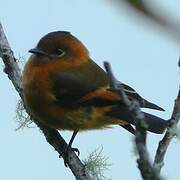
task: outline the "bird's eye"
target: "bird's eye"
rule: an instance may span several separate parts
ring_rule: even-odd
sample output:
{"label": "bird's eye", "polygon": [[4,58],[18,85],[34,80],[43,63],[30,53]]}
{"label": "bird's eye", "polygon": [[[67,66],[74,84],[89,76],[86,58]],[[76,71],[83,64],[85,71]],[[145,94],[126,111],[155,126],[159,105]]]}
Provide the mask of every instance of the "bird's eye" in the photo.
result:
{"label": "bird's eye", "polygon": [[56,50],[56,54],[60,57],[62,57],[65,53],[62,49],[58,48]]}

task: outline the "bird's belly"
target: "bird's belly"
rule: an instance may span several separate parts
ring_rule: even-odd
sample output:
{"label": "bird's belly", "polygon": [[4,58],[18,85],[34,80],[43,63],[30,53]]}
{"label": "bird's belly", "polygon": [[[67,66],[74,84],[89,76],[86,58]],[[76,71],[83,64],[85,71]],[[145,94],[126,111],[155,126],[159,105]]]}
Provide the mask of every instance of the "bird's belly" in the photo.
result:
{"label": "bird's belly", "polygon": [[36,93],[26,95],[24,92],[25,102],[30,112],[33,116],[37,120],[52,128],[58,129],[61,130],[87,130],[94,129],[107,128],[115,124],[122,124],[123,122],[118,119],[113,118],[105,115],[111,108],[111,106],[102,107],[98,107],[90,106],[86,107],[80,106],[82,107],[73,108],[65,107],[57,105],[54,103],[54,99],[48,94],[41,94],[38,92]]}
{"label": "bird's belly", "polygon": [[120,124],[121,122],[117,119],[112,118],[104,115],[104,112],[109,108],[107,107],[104,108],[100,107],[81,107],[74,109],[55,107],[49,107],[46,111],[39,113],[38,118],[41,121],[50,127],[61,130],[89,130],[94,129],[107,128],[114,124]]}
{"label": "bird's belly", "polygon": [[116,121],[111,118],[104,115],[102,107],[101,109],[94,107],[82,107],[75,110],[68,110],[65,115],[64,118],[66,122],[70,122],[68,123],[68,127],[72,127],[73,131],[75,129],[73,128],[80,130],[88,130],[93,129],[106,128],[113,124],[117,123],[118,122],[116,119]]}

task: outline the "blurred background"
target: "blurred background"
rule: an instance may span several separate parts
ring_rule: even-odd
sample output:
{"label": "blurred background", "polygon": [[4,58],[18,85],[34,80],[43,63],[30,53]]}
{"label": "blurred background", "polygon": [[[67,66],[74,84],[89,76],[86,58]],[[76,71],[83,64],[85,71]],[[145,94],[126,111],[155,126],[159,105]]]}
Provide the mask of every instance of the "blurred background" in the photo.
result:
{"label": "blurred background", "polygon": [[[177,63],[180,55],[179,45],[176,40],[175,36],[170,35],[153,23],[134,14],[132,9],[128,9],[125,5],[105,0],[78,0],[74,1],[66,0],[36,0],[27,1],[19,0],[15,1],[7,0],[0,3],[0,20],[16,57],[23,61],[29,57],[28,50],[36,46],[37,41],[45,34],[52,31],[62,30],[69,31],[83,42],[88,48],[92,58],[103,68],[103,61],[109,61],[117,78],[121,81],[133,87],[145,98],[163,107],[167,111],[163,112],[147,111],[166,119],[171,117],[174,100],[177,94],[179,82],[179,71],[177,67]],[[45,140],[38,128],[25,128],[15,132],[18,125],[16,118],[16,107],[19,97],[12,84],[3,72],[3,64],[1,63],[0,69],[1,73],[0,78],[0,97],[1,101],[0,116],[1,121],[0,126],[0,141],[1,145],[0,152],[0,179],[15,180],[30,180],[35,179],[52,180],[70,180],[74,178],[69,169],[64,167],[63,160],[59,159],[58,155],[50,145]],[[137,167],[133,144],[133,137],[130,133],[119,127],[105,130],[91,131],[79,133],[73,145],[79,148],[81,153],[80,158],[83,159],[87,157],[90,152],[99,147],[103,146],[103,155],[108,156],[108,163],[112,164],[104,175],[109,178],[116,180],[122,179],[135,180],[141,179],[140,174]],[[180,148],[179,140],[174,140],[168,150],[165,161],[165,165],[162,172],[167,179],[178,180],[180,176],[178,172],[180,157],[178,155]],[[154,10],[161,12],[169,18],[180,18],[180,1],[175,1],[161,0],[157,1],[151,0],[149,6]],[[160,135],[148,134],[148,146],[151,157],[153,158],[159,140],[163,137]],[[66,131],[61,133],[64,138],[68,141],[71,136],[71,132]]]}

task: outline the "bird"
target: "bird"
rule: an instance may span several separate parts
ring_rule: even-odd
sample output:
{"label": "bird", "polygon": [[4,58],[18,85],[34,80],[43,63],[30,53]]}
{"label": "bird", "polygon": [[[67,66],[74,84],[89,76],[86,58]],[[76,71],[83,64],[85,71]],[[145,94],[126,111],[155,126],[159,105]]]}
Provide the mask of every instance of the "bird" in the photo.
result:
{"label": "bird", "polygon": [[[35,48],[28,50],[31,54],[24,68],[22,82],[23,95],[25,106],[33,117],[38,121],[51,128],[58,130],[69,130],[74,132],[69,142],[68,147],[71,148],[74,139],[79,131],[110,128],[118,124],[133,134],[134,134],[134,120],[132,115],[128,110],[122,99],[116,91],[111,91],[107,74],[104,70],[91,59],[89,52],[85,45],[77,38],[67,31],[54,31],[45,35],[40,39]],[[161,118],[143,111],[145,121],[147,125],[147,130],[154,133],[159,134],[163,133],[167,126],[167,121]],[[123,83],[124,90],[130,101],[135,100],[139,102],[141,108],[148,108],[163,111],[165,110],[157,105],[141,97],[133,88]]]}

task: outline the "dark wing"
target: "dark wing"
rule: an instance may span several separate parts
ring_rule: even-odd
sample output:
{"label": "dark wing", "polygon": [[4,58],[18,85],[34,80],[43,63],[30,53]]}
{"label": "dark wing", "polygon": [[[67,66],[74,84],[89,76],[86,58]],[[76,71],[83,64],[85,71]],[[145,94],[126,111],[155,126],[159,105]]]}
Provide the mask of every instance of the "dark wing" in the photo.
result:
{"label": "dark wing", "polygon": [[84,96],[89,93],[93,92],[98,89],[102,87],[107,86],[108,82],[108,80],[105,72],[95,63],[91,60],[90,59],[89,63],[85,63],[77,67],[71,69],[67,71],[56,72],[52,72],[50,75],[51,82],[53,83],[52,85],[53,93],[55,94],[57,101],[60,105],[72,105],[77,104],[78,101]]}
{"label": "dark wing", "polygon": [[[52,87],[58,103],[61,105],[76,105],[91,106],[89,105],[98,106],[105,106],[113,104],[121,104],[122,102],[118,94],[109,90],[107,73],[93,61],[89,59],[89,63],[85,63],[68,71],[60,72],[52,72],[49,77],[53,79],[51,82],[53,82]],[[139,102],[141,107],[149,108],[159,110],[163,110],[162,108],[146,100],[139,95],[134,89],[127,85],[123,84],[126,93],[131,100],[135,99]]]}
{"label": "dark wing", "polygon": [[[148,108],[157,110],[164,111],[164,109],[160,107],[155,104],[148,101],[140,96],[134,89],[127,85],[123,83],[122,82],[125,91],[127,95],[129,98],[129,99],[136,100],[139,102],[141,107],[144,108]],[[121,83],[120,81],[119,83]]]}

